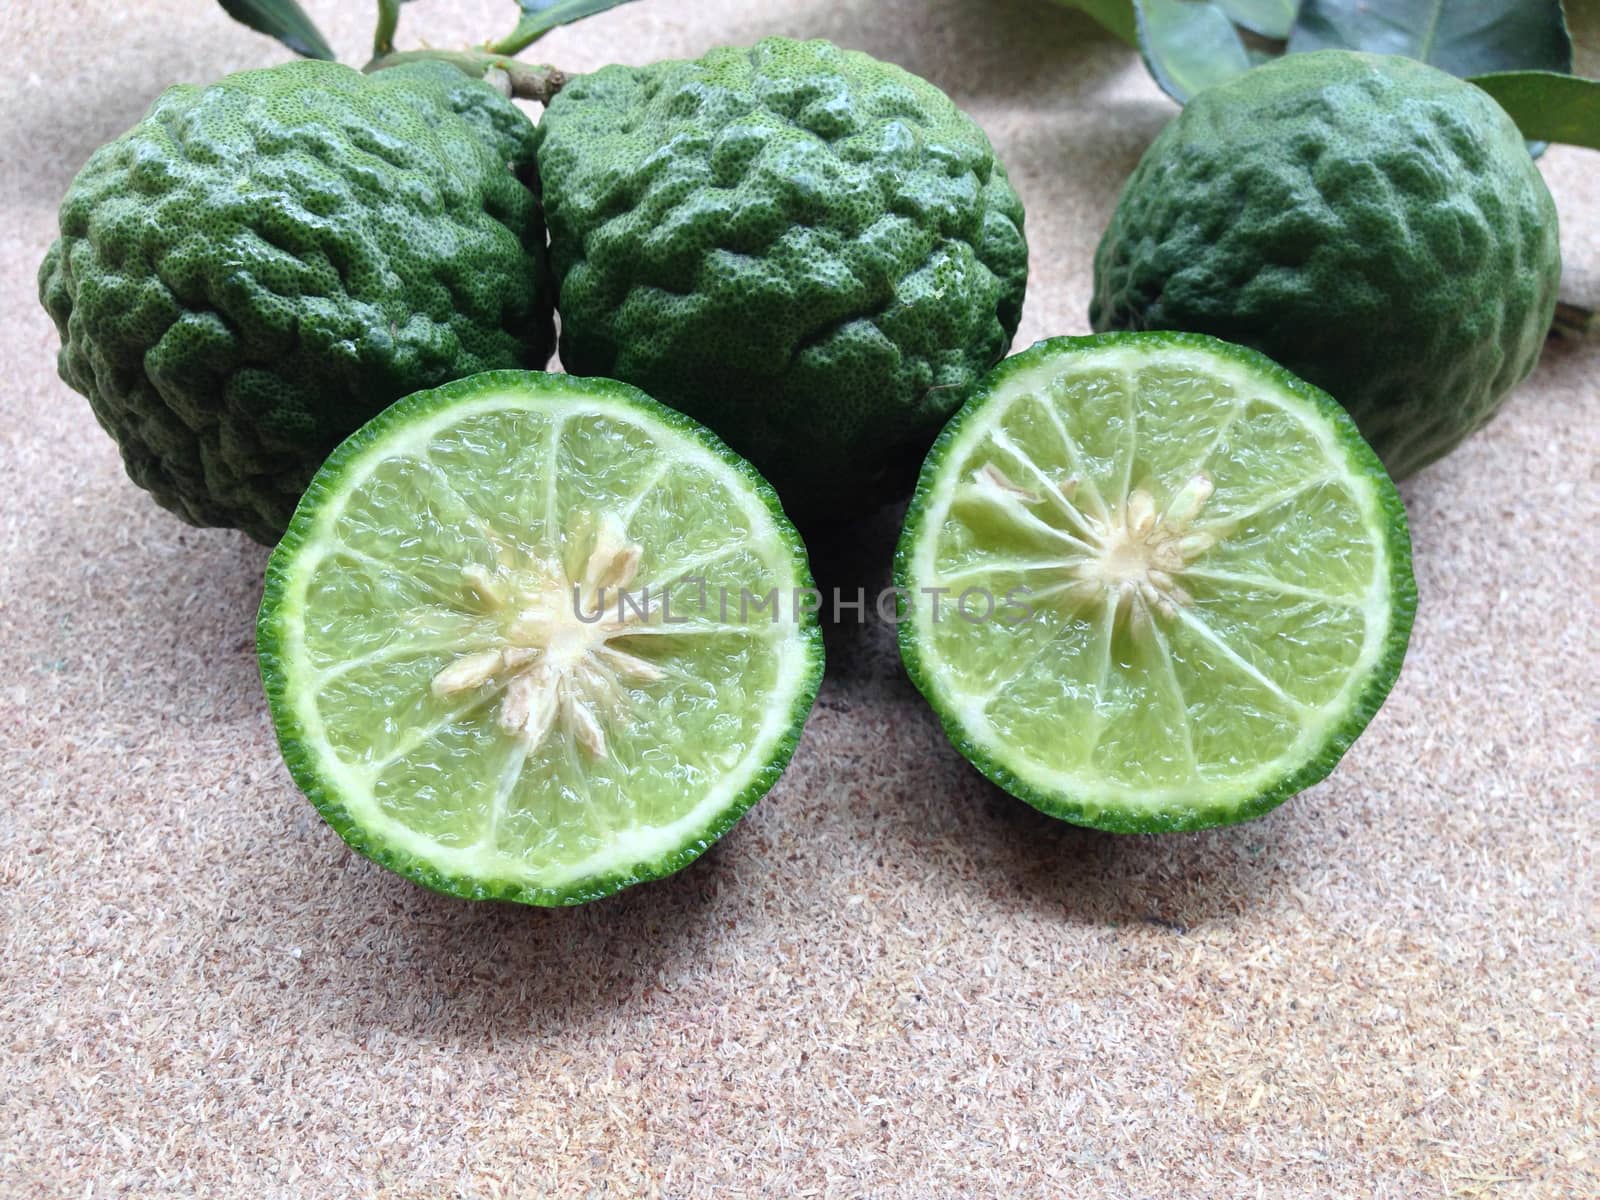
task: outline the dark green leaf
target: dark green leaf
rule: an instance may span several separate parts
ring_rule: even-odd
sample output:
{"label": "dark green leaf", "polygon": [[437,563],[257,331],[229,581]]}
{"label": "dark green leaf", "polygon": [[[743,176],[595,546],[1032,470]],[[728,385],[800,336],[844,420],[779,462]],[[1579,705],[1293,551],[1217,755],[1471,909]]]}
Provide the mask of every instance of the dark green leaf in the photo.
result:
{"label": "dark green leaf", "polygon": [[276,38],[295,53],[311,58],[333,60],[335,55],[315,25],[295,0],[219,0],[221,6],[230,17],[259,32]]}
{"label": "dark green leaf", "polygon": [[1304,0],[1288,45],[1289,52],[1342,48],[1411,56],[1462,77],[1492,72],[1524,69],[1569,72],[1572,64],[1572,47],[1559,0],[1340,0]]}
{"label": "dark green leaf", "polygon": [[1589,337],[1600,331],[1600,315],[1593,310],[1577,305],[1558,301],[1550,335],[1575,340],[1581,340]]}
{"label": "dark green leaf", "polygon": [[1261,36],[1281,41],[1287,38],[1294,23],[1300,0],[1217,0],[1220,6],[1234,23]]}
{"label": "dark green leaf", "polygon": [[1486,91],[1509,113],[1525,137],[1532,140],[1573,144],[1600,150],[1600,82],[1555,72],[1530,70],[1499,72],[1471,77],[1470,81]]}
{"label": "dark green leaf", "polygon": [[536,37],[559,26],[575,22],[617,6],[631,0],[518,0],[524,15],[518,31],[519,35]]}
{"label": "dark green leaf", "polygon": [[1057,0],[1058,3],[1084,11],[1105,28],[1132,47],[1138,45],[1134,7],[1134,0]]}
{"label": "dark green leaf", "polygon": [[1135,0],[1140,47],[1149,71],[1163,90],[1181,104],[1207,86],[1245,72],[1251,64],[1239,34],[1222,9],[1208,0]]}

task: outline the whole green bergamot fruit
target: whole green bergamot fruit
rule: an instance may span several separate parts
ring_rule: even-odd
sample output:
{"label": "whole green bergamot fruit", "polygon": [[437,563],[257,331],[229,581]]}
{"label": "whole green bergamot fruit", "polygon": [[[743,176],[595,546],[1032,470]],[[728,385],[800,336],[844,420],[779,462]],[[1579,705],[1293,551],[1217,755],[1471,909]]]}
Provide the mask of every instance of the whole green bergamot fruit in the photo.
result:
{"label": "whole green bergamot fruit", "polygon": [[609,67],[570,82],[551,102],[540,124],[538,162],[557,281],[563,364],[573,373],[620,378],[709,425],[770,478],[790,512],[802,520],[858,514],[909,486],[932,438],[986,370],[1006,353],[1020,315],[1027,273],[1022,206],[984,133],[937,88],[895,66],[826,42],[767,38],[751,48],[718,48],[698,60]]}
{"label": "whole green bergamot fruit", "polygon": [[209,87],[173,86],[132,130],[97,151],[72,183],[60,211],[60,235],[40,267],[40,295],[61,334],[60,375],[88,398],[101,425],[116,439],[129,475],[166,507],[193,524],[237,527],[261,542],[277,541],[308,481],[334,445],[402,395],[489,368],[543,366],[553,347],[552,303],[537,196],[520,178],[533,179],[534,130],[521,111],[492,88],[440,62],[409,65],[368,76],[329,62],[299,61],[233,75]]}
{"label": "whole green bergamot fruit", "polygon": [[1533,369],[1553,315],[1560,270],[1555,206],[1514,124],[1486,92],[1415,60],[1339,51],[1288,55],[1198,94],[1153,143],[1129,180],[1096,255],[1093,328],[1194,330],[1255,348],[1340,400],[1394,476],[1404,476],[1445,454],[1494,415],[1511,389]]}

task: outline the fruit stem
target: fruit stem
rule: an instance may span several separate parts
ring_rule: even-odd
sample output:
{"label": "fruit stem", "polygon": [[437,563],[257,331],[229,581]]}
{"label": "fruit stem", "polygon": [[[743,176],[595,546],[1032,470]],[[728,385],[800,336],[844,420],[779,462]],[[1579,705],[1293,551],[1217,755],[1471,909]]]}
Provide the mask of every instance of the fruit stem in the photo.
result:
{"label": "fruit stem", "polygon": [[367,74],[409,62],[435,60],[447,62],[471,76],[498,86],[512,97],[547,102],[562,88],[568,77],[554,66],[524,63],[504,54],[478,49],[458,50],[421,49],[406,51],[390,51],[376,55],[363,69]]}
{"label": "fruit stem", "polygon": [[374,33],[373,54],[375,60],[394,51],[394,39],[400,15],[400,6],[403,0],[378,0],[378,16]]}

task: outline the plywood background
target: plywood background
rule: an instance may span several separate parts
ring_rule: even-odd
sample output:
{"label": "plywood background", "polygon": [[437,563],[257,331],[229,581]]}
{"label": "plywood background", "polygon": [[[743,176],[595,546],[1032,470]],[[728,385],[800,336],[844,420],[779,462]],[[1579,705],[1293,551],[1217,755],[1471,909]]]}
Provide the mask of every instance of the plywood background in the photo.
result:
{"label": "plywood background", "polygon": [[[34,299],[34,274],[71,173],[169,83],[275,61],[281,52],[199,0],[96,5],[15,0],[0,8],[0,364],[0,790],[0,1196],[195,1196],[1574,1197],[1597,1195],[1595,784],[1598,346],[1553,345],[1506,415],[1459,453],[1407,484],[1422,601],[1409,663],[1391,702],[1330,781],[1253,825],[1188,837],[1113,838],[1056,824],[990,788],[947,746],[878,627],[832,629],[828,683],[790,773],[762,805],[691,871],[579,911],[473,907],[429,895],[349,854],[289,784],[263,711],[250,638],[265,553],[234,534],[181,527],[132,488],[84,402],[54,377],[55,334]],[[946,88],[991,132],[1027,203],[1034,272],[1019,342],[1085,329],[1091,253],[1121,181],[1173,108],[1097,26],[1039,0],[647,0],[549,37],[542,56],[572,70],[686,54],[772,32],[827,36],[901,63]],[[1600,154],[1557,147],[1541,163],[1561,210],[1570,299],[1600,305]],[[455,45],[510,25],[510,3],[431,1],[406,7],[405,37]],[[880,586],[896,526],[891,513],[847,544],[814,547],[823,586]],[[363,58],[370,5],[310,2],[348,61]]]}

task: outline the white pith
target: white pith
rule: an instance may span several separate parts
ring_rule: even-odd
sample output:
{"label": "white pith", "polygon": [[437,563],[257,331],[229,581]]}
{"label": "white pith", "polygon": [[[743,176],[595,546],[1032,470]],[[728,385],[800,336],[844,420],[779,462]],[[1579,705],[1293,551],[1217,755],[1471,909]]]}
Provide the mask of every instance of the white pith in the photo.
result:
{"label": "white pith", "polygon": [[[425,458],[428,444],[448,427],[487,411],[518,407],[558,411],[566,422],[597,416],[647,431],[664,462],[640,467],[648,491],[678,462],[711,473],[726,483],[749,530],[718,557],[753,551],[780,592],[801,587],[791,546],[746,478],[688,434],[663,426],[631,405],[586,394],[578,404],[556,384],[547,394],[518,391],[454,403],[377,441],[339,474],[336,495],[326,495],[278,609],[289,676],[284,689],[316,762],[354,823],[380,843],[427,862],[442,874],[555,890],[661,859],[696,841],[767,768],[790,731],[814,664],[804,631],[797,623],[761,623],[739,631],[725,624],[673,624],[673,636],[738,633],[760,641],[777,666],[756,733],[745,753],[688,809],[666,823],[615,828],[595,853],[535,870],[497,840],[498,810],[480,840],[469,846],[444,845],[388,815],[374,797],[375,774],[334,752],[318,701],[319,672],[303,669],[306,589],[321,556],[347,553],[335,528],[346,503],[385,460]],[[660,680],[663,668],[613,641],[638,635],[655,622],[615,608],[618,588],[658,589],[663,581],[639,577],[640,545],[628,535],[627,515],[636,509],[643,492],[613,512],[570,514],[587,549],[570,579],[554,553],[533,560],[509,554],[491,570],[466,564],[459,579],[461,607],[493,617],[501,634],[491,644],[466,646],[429,681],[434,697],[463,697],[453,719],[480,709],[503,735],[519,744],[516,764],[544,743],[562,737],[589,761],[610,756],[614,738],[627,736],[627,689]],[[610,612],[596,621],[578,619],[594,615],[602,586]],[[510,780],[497,786],[496,804],[503,807]],[[438,731],[418,730],[413,745]]]}
{"label": "white pith", "polygon": [[[1175,578],[1219,539],[1219,532],[1192,529],[1213,489],[1208,476],[1197,472],[1162,510],[1148,489],[1134,487],[1124,500],[1114,500],[1102,517],[1074,503],[1083,483],[1076,475],[1054,483],[1052,489],[1079,543],[1061,552],[1058,565],[1062,597],[1081,604],[1103,603],[1110,609],[1114,622],[1128,624],[1135,636],[1149,636],[1156,616],[1171,620],[1192,599]],[[987,461],[972,474],[973,485],[990,503],[1019,517],[1046,497],[1017,484],[996,464]]]}
{"label": "white pith", "polygon": [[[1336,482],[1356,501],[1366,528],[1385,528],[1381,499],[1367,479],[1346,467],[1347,452],[1310,403],[1226,359],[1186,348],[1128,348],[1062,356],[1006,377],[984,406],[968,414],[940,458],[942,469],[925,498],[908,566],[919,586],[972,587],[1016,567],[1026,567],[1035,594],[1091,622],[1107,641],[1116,628],[1159,648],[1181,702],[1182,692],[1165,638],[1176,622],[1215,638],[1203,609],[1190,603],[1184,576],[1190,569],[1224,579],[1204,561],[1207,552],[1233,532],[1227,517],[1209,518],[1206,508],[1213,487],[1205,466],[1216,445],[1197,451],[1197,461],[1163,506],[1142,483],[1130,480],[1119,490],[1095,485],[1074,468],[1082,448],[1071,446],[1064,462],[1032,462],[1001,426],[1014,404],[1050,405],[1049,388],[1079,370],[1101,373],[1120,369],[1130,396],[1140,367],[1167,363],[1222,379],[1236,391],[1238,405],[1267,404],[1293,416],[1321,448],[1324,464],[1305,486]],[[912,607],[910,631],[922,660],[924,687],[933,689],[939,708],[983,754],[1041,793],[1074,797],[1088,810],[1109,802],[1129,811],[1197,810],[1257,794],[1326,744],[1330,730],[1347,716],[1384,649],[1391,608],[1387,544],[1375,542],[1374,569],[1365,591],[1350,604],[1363,613],[1363,642],[1342,690],[1326,703],[1310,706],[1284,697],[1299,734],[1287,752],[1238,775],[1200,774],[1179,786],[1126,785],[1099,772],[1057,770],[996,729],[989,714],[1007,683],[980,693],[962,688],[942,658],[926,606]],[[1037,533],[1045,552],[1022,563],[1008,550],[967,562],[949,576],[937,569],[938,546],[958,498],[988,505],[991,512]],[[1072,445],[1060,420],[1056,430]]]}
{"label": "white pith", "polygon": [[609,755],[603,726],[606,715],[625,721],[626,684],[656,682],[666,677],[662,667],[610,643],[638,633],[649,625],[646,607],[627,608],[616,597],[635,585],[643,547],[630,539],[619,515],[608,511],[596,523],[582,571],[572,580],[555,557],[539,562],[533,571],[517,570],[502,552],[492,572],[473,562],[462,568],[460,579],[465,603],[478,605],[496,618],[501,632],[493,645],[464,652],[432,678],[431,691],[444,698],[494,683],[504,687],[498,702],[498,724],[503,731],[525,743],[526,751],[538,750],[556,729],[571,737],[588,757],[601,760]]}

